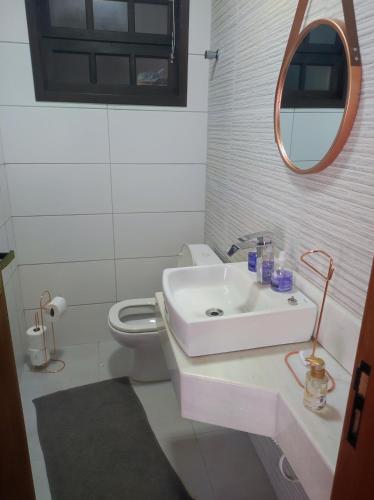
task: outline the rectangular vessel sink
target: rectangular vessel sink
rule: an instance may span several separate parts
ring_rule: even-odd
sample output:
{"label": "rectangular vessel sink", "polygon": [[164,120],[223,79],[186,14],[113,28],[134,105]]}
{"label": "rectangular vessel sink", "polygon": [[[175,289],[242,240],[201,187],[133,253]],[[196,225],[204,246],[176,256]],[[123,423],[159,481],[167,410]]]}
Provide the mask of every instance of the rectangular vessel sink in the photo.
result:
{"label": "rectangular vessel sink", "polygon": [[163,288],[167,318],[171,331],[187,355],[196,356],[257,348],[306,341],[311,338],[316,318],[317,308],[309,299],[298,290],[294,290],[290,293],[278,293],[257,283],[255,273],[250,273],[247,269],[246,263],[235,263],[183,268],[168,269],[163,272]]}

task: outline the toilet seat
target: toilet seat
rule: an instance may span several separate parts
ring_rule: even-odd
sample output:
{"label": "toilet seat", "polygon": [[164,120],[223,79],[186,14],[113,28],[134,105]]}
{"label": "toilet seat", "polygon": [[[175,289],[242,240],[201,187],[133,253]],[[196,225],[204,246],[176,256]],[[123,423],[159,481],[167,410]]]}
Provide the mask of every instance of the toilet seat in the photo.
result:
{"label": "toilet seat", "polygon": [[[133,359],[130,366],[126,366],[126,371],[132,379],[142,382],[152,382],[170,380],[170,371],[174,370],[173,366],[169,368],[167,362],[167,355],[164,351],[166,332],[166,327],[158,310],[155,298],[141,298],[132,300],[125,300],[112,306],[108,315],[108,324],[111,335],[124,348],[133,350]],[[216,254],[206,245],[198,245],[183,245],[182,249],[178,258],[178,267],[184,266],[210,265],[222,263]]]}
{"label": "toilet seat", "polygon": [[156,302],[154,298],[143,298],[141,299],[137,299],[125,300],[112,306],[109,312],[108,321],[110,326],[119,332],[131,334],[154,333],[156,334],[165,328],[161,318],[156,313]]}

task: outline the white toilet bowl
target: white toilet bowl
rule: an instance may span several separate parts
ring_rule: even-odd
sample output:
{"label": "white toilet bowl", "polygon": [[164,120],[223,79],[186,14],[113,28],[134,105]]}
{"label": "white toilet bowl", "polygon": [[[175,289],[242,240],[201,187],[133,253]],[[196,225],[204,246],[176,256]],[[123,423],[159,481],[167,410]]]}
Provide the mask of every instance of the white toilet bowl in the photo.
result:
{"label": "white toilet bowl", "polygon": [[[112,335],[121,345],[134,349],[134,356],[133,365],[130,375],[134,380],[145,382],[168,380],[170,376],[161,347],[160,338],[165,329],[161,316],[157,312],[155,298],[141,298],[132,300],[126,300],[113,305],[109,312],[108,323]],[[178,257],[178,267],[183,267],[201,265],[214,265],[222,262],[208,245],[184,245]]]}
{"label": "white toilet bowl", "polygon": [[127,300],[117,303],[110,309],[108,319],[108,324],[113,337],[117,342],[126,347],[134,349],[134,357],[132,369],[130,375],[133,379],[144,382],[168,380],[170,377],[162,351],[160,341],[160,335],[164,329],[164,325],[161,318],[156,313],[156,300],[148,297],[143,299]]}

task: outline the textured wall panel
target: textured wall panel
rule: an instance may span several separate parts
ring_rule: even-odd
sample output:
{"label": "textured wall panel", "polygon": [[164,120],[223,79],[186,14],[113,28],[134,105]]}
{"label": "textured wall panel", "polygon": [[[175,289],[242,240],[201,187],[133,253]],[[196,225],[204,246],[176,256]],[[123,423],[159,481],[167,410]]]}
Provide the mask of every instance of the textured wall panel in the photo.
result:
{"label": "textured wall panel", "polygon": [[[362,97],[357,119],[347,144],[333,165],[320,174],[301,176],[294,174],[284,166],[274,141],[273,126],[273,103],[276,84],[289,32],[297,4],[297,0],[213,0],[211,49],[220,48],[221,56],[218,63],[211,66],[209,108],[206,241],[217,249],[223,252],[237,236],[247,232],[266,228],[274,231],[277,246],[285,248],[296,268],[320,287],[321,283],[297,262],[302,251],[316,247],[325,248],[336,260],[336,273],[331,288],[331,295],[357,316],[362,315],[374,247],[374,45],[374,3],[370,0],[356,0],[355,3],[363,65],[363,82]],[[322,17],[343,18],[340,0],[311,0],[307,21]]]}

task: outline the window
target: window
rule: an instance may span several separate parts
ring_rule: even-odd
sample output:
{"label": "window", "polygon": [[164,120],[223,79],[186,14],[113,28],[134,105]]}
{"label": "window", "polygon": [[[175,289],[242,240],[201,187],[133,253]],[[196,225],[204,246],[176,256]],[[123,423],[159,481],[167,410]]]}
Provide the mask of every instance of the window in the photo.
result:
{"label": "window", "polygon": [[188,19],[189,0],[26,0],[36,99],[40,101],[58,101],[169,106],[187,106]]}
{"label": "window", "polygon": [[347,68],[344,47],[337,32],[329,26],[322,25],[310,32],[299,46],[290,64],[283,94],[282,108],[345,108],[347,84]]}

